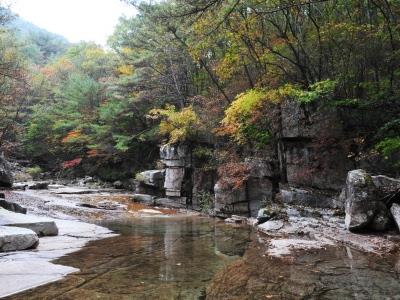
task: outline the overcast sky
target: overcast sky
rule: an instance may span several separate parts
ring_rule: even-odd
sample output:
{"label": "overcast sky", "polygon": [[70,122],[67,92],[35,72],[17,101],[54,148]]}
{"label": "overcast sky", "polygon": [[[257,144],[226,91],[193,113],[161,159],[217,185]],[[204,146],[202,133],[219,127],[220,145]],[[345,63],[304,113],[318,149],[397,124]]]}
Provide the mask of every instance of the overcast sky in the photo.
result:
{"label": "overcast sky", "polygon": [[57,33],[62,35],[72,42],[77,42],[83,40],[90,41],[94,41],[105,46],[108,36],[112,34],[114,28],[118,21],[119,17],[123,15],[131,16],[136,12],[132,7],[118,0],[6,0],[7,3],[11,5],[11,10],[19,15],[23,18],[51,32]]}

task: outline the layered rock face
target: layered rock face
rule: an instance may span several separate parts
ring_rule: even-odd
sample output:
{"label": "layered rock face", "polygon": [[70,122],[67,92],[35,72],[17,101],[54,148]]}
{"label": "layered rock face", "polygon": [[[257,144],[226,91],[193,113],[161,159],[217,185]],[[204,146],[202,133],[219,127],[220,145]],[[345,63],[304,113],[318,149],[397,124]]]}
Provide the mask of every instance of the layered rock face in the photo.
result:
{"label": "layered rock face", "polygon": [[214,208],[216,216],[227,217],[231,215],[252,216],[257,216],[259,208],[273,201],[278,190],[278,174],[274,162],[268,159],[256,158],[247,158],[245,164],[249,171],[249,175],[244,185],[239,188],[232,189],[231,187],[224,186],[220,180],[214,187],[215,197]]}
{"label": "layered rock face", "polygon": [[346,143],[338,141],[346,141],[346,134],[337,109],[316,104],[303,105],[294,101],[287,100],[282,102],[275,110],[276,120],[273,125],[272,133],[275,138],[270,150],[262,156],[244,159],[251,172],[246,184],[241,192],[223,191],[220,186],[216,184],[216,191],[215,206],[217,214],[236,214],[252,216],[257,216],[257,209],[277,199],[289,204],[295,204],[314,207],[343,208],[344,204],[337,196],[345,181],[347,172],[354,168],[353,162],[348,158],[348,151]]}

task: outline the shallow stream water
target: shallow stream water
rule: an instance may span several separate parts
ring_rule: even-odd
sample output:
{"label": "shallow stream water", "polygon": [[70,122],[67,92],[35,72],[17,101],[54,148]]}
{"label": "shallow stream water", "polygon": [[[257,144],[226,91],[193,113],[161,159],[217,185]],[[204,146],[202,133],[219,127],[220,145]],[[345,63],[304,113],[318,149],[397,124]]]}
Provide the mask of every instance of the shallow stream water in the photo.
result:
{"label": "shallow stream water", "polygon": [[190,216],[192,217],[156,217],[132,218],[116,221],[104,221],[99,224],[118,232],[119,236],[92,242],[79,251],[59,259],[55,263],[80,268],[80,272],[68,276],[64,279],[8,298],[9,299],[188,299],[267,299],[400,299],[400,290],[399,263],[395,255],[380,257],[368,255],[343,247],[329,247],[325,249],[300,251],[289,256],[273,257],[266,255],[265,243],[259,241],[259,236],[246,227],[235,227],[212,219]]}
{"label": "shallow stream water", "polygon": [[120,234],[119,236],[92,242],[81,250],[55,261],[55,263],[80,268],[80,272],[68,276],[63,280],[40,287],[14,296],[8,299],[204,299],[206,291],[206,287],[217,271],[225,267],[243,254],[250,240],[251,230],[245,227],[233,227],[209,218],[195,217],[159,217],[131,218],[124,220],[103,222],[99,224],[111,229]]}

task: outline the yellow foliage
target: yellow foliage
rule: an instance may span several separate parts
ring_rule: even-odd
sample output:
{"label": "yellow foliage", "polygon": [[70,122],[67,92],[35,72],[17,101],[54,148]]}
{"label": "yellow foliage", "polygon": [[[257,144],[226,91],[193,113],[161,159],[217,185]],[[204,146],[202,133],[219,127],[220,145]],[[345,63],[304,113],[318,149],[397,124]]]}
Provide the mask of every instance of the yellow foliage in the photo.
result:
{"label": "yellow foliage", "polygon": [[179,111],[176,110],[175,106],[171,105],[167,105],[165,109],[154,109],[150,111],[150,116],[154,118],[162,117],[162,119],[159,126],[159,130],[162,135],[168,136],[168,142],[171,143],[185,142],[194,136],[200,126],[200,121],[197,115],[194,111],[192,106],[186,107]]}
{"label": "yellow foliage", "polygon": [[133,74],[134,73],[134,69],[133,66],[129,65],[122,65],[117,68],[119,69],[117,69],[120,74],[123,75],[129,76]]}

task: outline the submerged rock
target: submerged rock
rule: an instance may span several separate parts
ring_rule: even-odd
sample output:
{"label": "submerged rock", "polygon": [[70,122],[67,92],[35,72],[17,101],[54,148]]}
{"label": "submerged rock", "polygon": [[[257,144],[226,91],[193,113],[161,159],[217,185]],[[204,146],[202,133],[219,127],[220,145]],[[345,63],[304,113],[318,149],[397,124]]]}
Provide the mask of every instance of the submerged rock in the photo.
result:
{"label": "submerged rock", "polygon": [[14,251],[19,250],[24,250],[34,248],[36,248],[39,242],[38,235],[33,231],[29,229],[23,228],[17,228],[5,226],[0,226],[0,252]]}
{"label": "submerged rock", "polygon": [[9,164],[5,159],[3,155],[0,155],[0,187],[5,187],[9,188],[12,187],[13,183],[13,178],[10,165]]}

